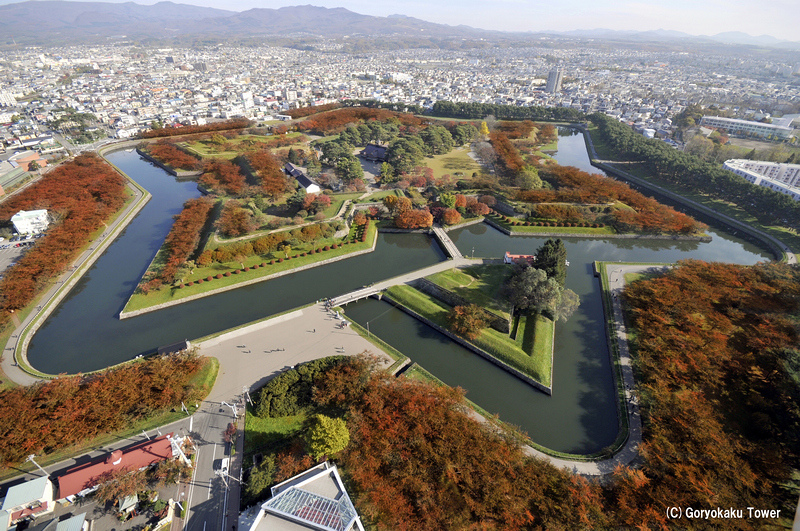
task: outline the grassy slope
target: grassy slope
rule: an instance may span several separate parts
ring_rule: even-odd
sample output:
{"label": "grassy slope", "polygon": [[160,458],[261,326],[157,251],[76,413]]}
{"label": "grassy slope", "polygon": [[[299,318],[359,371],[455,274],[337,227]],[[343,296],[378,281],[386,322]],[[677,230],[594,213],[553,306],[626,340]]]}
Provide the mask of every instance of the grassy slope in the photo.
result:
{"label": "grassy slope", "polygon": [[498,296],[501,288],[512,270],[508,267],[487,265],[477,265],[462,269],[452,269],[431,275],[428,279],[438,285],[457,294],[471,302],[489,309],[502,316],[508,318],[509,314],[508,305],[499,300]]}
{"label": "grassy slope", "polygon": [[[471,342],[477,346],[500,360],[530,376],[547,386],[551,385],[550,379],[552,360],[550,353],[538,358],[531,353],[525,352],[516,342],[505,335],[495,330],[488,328],[483,330],[477,338]],[[394,286],[388,290],[389,295],[398,302],[410,308],[443,328],[447,328],[447,317],[452,307],[409,286],[403,285]]]}

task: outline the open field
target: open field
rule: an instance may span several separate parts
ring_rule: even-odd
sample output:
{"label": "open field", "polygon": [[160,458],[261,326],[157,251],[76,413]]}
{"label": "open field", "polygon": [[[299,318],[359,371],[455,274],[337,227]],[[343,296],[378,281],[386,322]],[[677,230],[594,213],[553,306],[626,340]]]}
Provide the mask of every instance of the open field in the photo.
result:
{"label": "open field", "polygon": [[[434,176],[437,179],[444,175],[448,174],[454,177],[471,177],[473,173],[481,171],[481,166],[469,156],[470,146],[464,146],[455,149],[449,153],[432,157],[426,157],[423,162],[427,166],[433,170]],[[464,175],[456,175],[459,173]]]}

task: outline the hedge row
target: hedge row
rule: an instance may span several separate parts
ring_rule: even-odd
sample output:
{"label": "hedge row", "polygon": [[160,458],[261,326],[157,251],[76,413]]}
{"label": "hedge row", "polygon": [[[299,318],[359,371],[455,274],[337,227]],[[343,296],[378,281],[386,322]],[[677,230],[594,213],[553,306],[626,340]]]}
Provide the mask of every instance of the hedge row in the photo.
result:
{"label": "hedge row", "polygon": [[496,218],[510,226],[529,226],[552,227],[574,227],[597,228],[605,227],[605,223],[573,222],[565,222],[561,221],[557,222],[539,221],[522,221],[499,214],[493,214]]}
{"label": "hedge row", "polygon": [[[265,262],[244,268],[217,274],[213,276],[209,275],[204,280],[203,278],[185,283],[180,284],[177,288],[181,289],[185,287],[212,281],[215,279],[220,279],[231,276],[231,274],[238,274],[249,271],[253,269],[265,268],[269,265],[273,265],[276,263],[284,263],[284,258],[270,260],[269,263]],[[286,258],[287,261],[293,258],[304,257],[310,254],[317,254],[339,248],[343,245],[349,243],[347,241],[342,244],[334,244],[330,246],[327,245],[321,248],[313,249],[307,252],[304,252],[292,255]]]}

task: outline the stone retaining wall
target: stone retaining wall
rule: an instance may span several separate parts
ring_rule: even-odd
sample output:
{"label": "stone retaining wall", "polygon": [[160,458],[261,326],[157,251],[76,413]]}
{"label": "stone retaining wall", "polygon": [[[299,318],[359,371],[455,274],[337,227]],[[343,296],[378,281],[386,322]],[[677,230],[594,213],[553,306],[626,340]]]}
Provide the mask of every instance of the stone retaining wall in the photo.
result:
{"label": "stone retaining wall", "polygon": [[193,170],[189,171],[185,170],[176,170],[151,156],[147,153],[137,147],[136,152],[145,159],[155,164],[175,177],[188,179],[202,175],[202,171],[198,170]]}
{"label": "stone retaining wall", "polygon": [[606,239],[631,239],[654,240],[693,241],[708,243],[713,240],[710,236],[665,235],[641,234],[602,234],[580,233],[548,232],[544,231],[538,232],[516,232],[500,225],[489,218],[485,218],[485,222],[504,233],[511,236],[536,236],[561,238],[565,237]]}
{"label": "stone retaining wall", "polygon": [[494,364],[504,370],[512,374],[530,385],[549,395],[552,395],[552,387],[545,385],[526,374],[498,359],[487,352],[481,349],[417,313],[411,309],[393,300],[388,294],[384,294],[384,298],[394,306],[412,316],[436,330],[468,349]]}
{"label": "stone retaining wall", "polygon": [[[442,301],[453,307],[458,306],[465,306],[471,304],[468,300],[451,291],[444,288],[424,278],[419,278],[414,281],[412,285],[417,289]],[[483,310],[489,325],[494,329],[506,335],[510,333],[510,321],[484,308]]]}

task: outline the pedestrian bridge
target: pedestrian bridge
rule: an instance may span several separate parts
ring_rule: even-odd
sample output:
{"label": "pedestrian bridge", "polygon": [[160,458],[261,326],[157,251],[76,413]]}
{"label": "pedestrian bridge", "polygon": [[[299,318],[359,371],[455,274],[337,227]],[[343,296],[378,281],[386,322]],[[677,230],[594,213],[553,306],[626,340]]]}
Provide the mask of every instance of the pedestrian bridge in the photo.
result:
{"label": "pedestrian bridge", "polygon": [[331,307],[342,306],[377,294],[382,290],[377,287],[370,286],[348,293],[339,296],[331,300]]}

